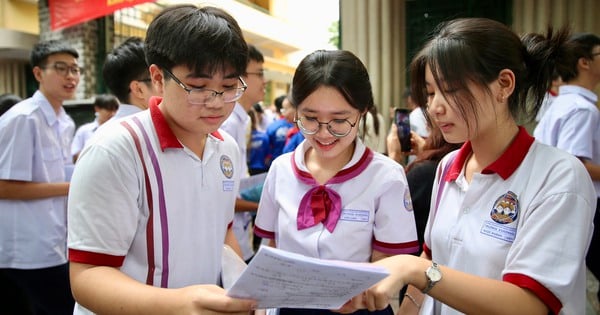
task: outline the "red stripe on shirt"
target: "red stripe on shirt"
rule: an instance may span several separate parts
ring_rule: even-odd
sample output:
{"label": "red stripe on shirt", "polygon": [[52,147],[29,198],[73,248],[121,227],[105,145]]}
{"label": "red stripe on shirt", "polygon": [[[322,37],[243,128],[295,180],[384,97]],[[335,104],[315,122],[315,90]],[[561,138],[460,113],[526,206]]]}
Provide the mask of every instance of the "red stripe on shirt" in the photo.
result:
{"label": "red stripe on shirt", "polygon": [[106,254],[84,251],[73,249],[69,249],[69,261],[72,262],[88,264],[100,266],[121,267],[126,256],[117,256]]}
{"label": "red stripe on shirt", "polygon": [[374,250],[375,249],[386,254],[408,254],[417,253],[419,250],[419,244],[418,239],[410,242],[398,243],[387,243],[383,242],[373,239],[372,245]]}
{"label": "red stripe on shirt", "polygon": [[270,239],[274,239],[275,237],[275,233],[273,232],[268,231],[264,230],[257,226],[254,226],[254,234],[262,238]]}
{"label": "red stripe on shirt", "polygon": [[562,308],[562,304],[560,300],[549,290],[544,286],[532,278],[522,274],[509,273],[503,276],[503,281],[509,282],[517,286],[528,289],[534,293],[550,310],[554,314],[558,314]]}

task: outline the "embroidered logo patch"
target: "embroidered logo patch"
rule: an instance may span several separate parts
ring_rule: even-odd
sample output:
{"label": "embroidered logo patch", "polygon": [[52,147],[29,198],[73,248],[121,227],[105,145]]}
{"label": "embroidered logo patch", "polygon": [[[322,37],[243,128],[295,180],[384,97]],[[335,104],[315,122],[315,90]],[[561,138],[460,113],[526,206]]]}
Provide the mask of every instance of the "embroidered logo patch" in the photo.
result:
{"label": "embroidered logo patch", "polygon": [[413,211],[413,208],[412,201],[409,189],[405,189],[404,200],[404,206],[407,211]]}
{"label": "embroidered logo patch", "polygon": [[232,161],[229,156],[223,155],[220,159],[220,167],[223,174],[228,178],[232,178],[234,171],[234,167]]}
{"label": "embroidered logo patch", "polygon": [[496,222],[502,224],[509,224],[513,222],[517,219],[519,210],[519,204],[516,193],[509,191],[508,192],[500,196],[495,202],[490,214],[491,219]]}

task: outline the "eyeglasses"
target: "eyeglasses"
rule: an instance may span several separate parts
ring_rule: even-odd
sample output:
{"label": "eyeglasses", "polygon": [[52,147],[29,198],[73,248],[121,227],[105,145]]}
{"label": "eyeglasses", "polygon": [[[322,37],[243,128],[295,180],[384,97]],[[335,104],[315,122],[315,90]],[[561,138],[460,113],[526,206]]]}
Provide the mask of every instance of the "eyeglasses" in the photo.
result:
{"label": "eyeglasses", "polygon": [[265,75],[264,71],[260,71],[258,72],[246,72],[247,75],[255,75],[259,77],[260,78],[264,78]]}
{"label": "eyeglasses", "polygon": [[319,122],[316,118],[310,117],[297,117],[295,121],[298,127],[302,132],[304,134],[309,135],[313,135],[317,133],[320,129],[321,125],[326,125],[328,132],[332,135],[337,138],[341,138],[347,136],[351,131],[358,121],[360,117],[360,114],[354,123],[352,123],[346,119],[334,119],[327,122]]}
{"label": "eyeglasses", "polygon": [[220,92],[214,90],[203,88],[189,88],[168,70],[164,68],[162,69],[182,88],[188,93],[188,101],[190,104],[201,105],[209,103],[216,99],[217,95],[221,95],[223,102],[227,103],[237,101],[243,94],[247,88],[246,84],[240,76],[238,78],[242,86],[228,88]]}
{"label": "eyeglasses", "polygon": [[67,64],[63,62],[56,62],[50,65],[40,66],[40,68],[45,69],[50,68],[54,69],[55,72],[62,76],[66,76],[70,73],[75,76],[79,76],[83,70],[81,67],[77,66],[70,66]]}

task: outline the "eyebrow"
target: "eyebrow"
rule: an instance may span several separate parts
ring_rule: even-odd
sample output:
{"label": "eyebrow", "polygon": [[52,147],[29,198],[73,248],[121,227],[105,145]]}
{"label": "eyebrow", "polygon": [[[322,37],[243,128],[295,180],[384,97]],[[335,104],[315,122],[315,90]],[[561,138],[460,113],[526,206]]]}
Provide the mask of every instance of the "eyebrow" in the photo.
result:
{"label": "eyebrow", "polygon": [[[346,115],[351,114],[353,113],[349,110],[341,110],[343,111],[330,112],[325,114],[334,115]],[[302,109],[303,114],[304,113],[312,113],[310,114],[318,113],[318,111],[317,110],[307,109]]]}

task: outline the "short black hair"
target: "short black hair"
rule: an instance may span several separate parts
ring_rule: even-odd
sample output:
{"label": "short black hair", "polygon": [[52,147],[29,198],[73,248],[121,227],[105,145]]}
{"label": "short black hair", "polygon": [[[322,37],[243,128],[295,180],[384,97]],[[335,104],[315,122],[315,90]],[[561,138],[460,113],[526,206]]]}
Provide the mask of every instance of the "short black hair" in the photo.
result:
{"label": "short black hair", "polygon": [[276,98],[275,97],[274,104],[276,108],[278,113],[280,113],[282,109],[282,105],[284,100],[286,99],[287,95],[283,94],[285,95],[281,95]]}
{"label": "short black hair", "polygon": [[95,96],[94,105],[94,107],[96,107],[104,109],[116,111],[119,107],[119,103],[117,99],[114,95],[108,94],[100,94]]}
{"label": "short black hair", "polygon": [[568,82],[574,79],[579,75],[577,65],[580,58],[592,59],[593,48],[600,45],[600,37],[591,33],[579,33],[572,35],[565,46],[566,53],[557,61],[556,70],[564,82]]}
{"label": "short black hair", "polygon": [[69,44],[64,40],[49,40],[38,42],[33,48],[31,52],[30,59],[31,67],[42,66],[46,63],[48,56],[60,53],[64,53],[72,55],[74,58],[78,58],[79,56],[78,52]]}
{"label": "short black hair", "polygon": [[255,61],[261,63],[265,62],[264,61],[264,57],[262,53],[253,45],[249,44],[251,45],[248,45],[248,60],[251,61]]}
{"label": "short black hair", "polygon": [[0,95],[0,115],[4,114],[7,111],[14,105],[22,100],[22,98],[16,95],[8,93],[7,93]]}
{"label": "short black hair", "polygon": [[239,76],[245,72],[248,60],[248,48],[242,32],[236,20],[224,10],[215,7],[207,6],[200,8],[193,5],[174,5],[166,8],[158,14],[150,24],[145,41],[145,50],[146,60],[149,65],[155,64],[166,70],[170,70],[177,65],[185,65],[195,74],[207,73],[211,74],[229,67],[233,68],[234,74]]}
{"label": "short black hair", "polygon": [[150,76],[144,53],[144,44],[142,39],[138,37],[129,37],[121,44],[112,50],[106,57],[103,68],[103,76],[104,82],[110,91],[118,98],[121,103],[131,104],[129,99],[130,91],[129,86],[131,82],[136,80],[143,81],[148,81]]}

